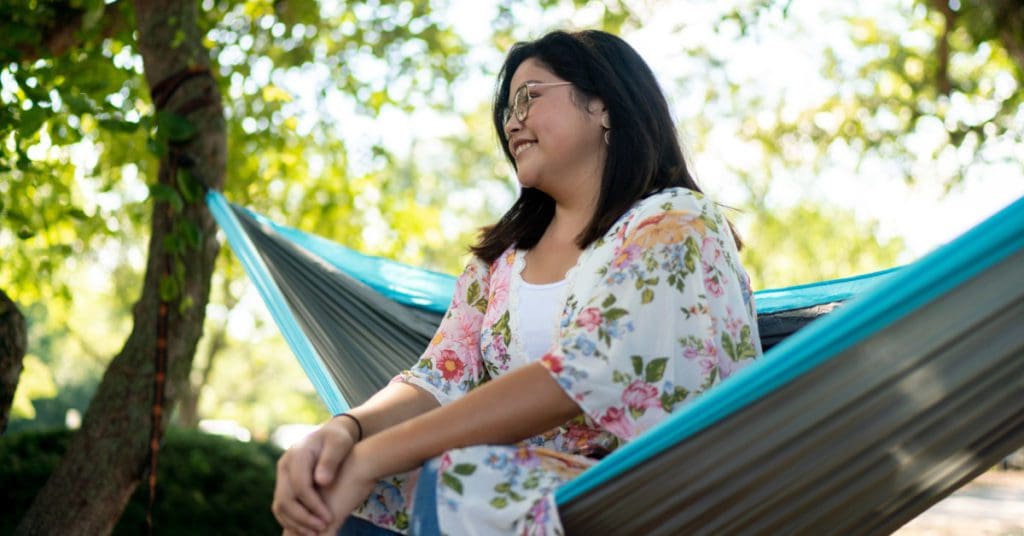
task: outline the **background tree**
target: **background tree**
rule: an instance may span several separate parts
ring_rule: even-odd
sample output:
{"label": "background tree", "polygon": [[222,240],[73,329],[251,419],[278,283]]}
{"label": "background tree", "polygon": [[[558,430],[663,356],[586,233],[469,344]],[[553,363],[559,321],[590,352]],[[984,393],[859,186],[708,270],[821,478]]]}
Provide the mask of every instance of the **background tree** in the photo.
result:
{"label": "background tree", "polygon": [[25,321],[23,316],[16,306],[4,292],[0,289],[0,435],[5,431],[9,420],[11,405],[16,387],[23,367],[22,361],[26,350],[27,340]]}

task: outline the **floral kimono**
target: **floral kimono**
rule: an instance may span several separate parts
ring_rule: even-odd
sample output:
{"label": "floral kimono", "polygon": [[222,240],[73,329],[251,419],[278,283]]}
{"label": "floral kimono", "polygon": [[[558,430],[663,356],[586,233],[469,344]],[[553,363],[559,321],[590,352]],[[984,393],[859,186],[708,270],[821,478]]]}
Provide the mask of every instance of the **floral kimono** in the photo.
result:
{"label": "floral kimono", "polygon": [[[446,452],[440,460],[437,496],[438,521],[444,534],[563,534],[553,491],[595,463],[597,459],[643,433],[683,405],[751,362],[761,351],[749,279],[740,265],[730,228],[714,204],[700,194],[675,187],[643,199],[620,218],[607,234],[584,250],[564,286],[564,304],[554,345],[539,359],[558,383],[580,406],[584,414],[558,428],[515,445],[469,447]],[[527,363],[517,332],[517,299],[526,252],[510,248],[489,266],[476,258],[458,279],[452,303],[431,343],[415,366],[392,380],[414,384],[433,394],[441,404],[448,404],[481,384]],[[407,532],[417,471],[383,480],[355,515],[394,530]]]}

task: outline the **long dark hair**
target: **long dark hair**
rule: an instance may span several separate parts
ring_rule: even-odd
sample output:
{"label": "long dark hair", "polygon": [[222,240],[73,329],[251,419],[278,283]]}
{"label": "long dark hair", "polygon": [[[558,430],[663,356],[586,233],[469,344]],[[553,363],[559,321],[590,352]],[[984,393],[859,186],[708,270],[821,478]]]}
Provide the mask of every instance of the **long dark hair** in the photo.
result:
{"label": "long dark hair", "polygon": [[[583,249],[605,234],[618,219],[640,199],[665,188],[679,186],[701,192],[686,164],[666,100],[650,68],[634,49],[619,37],[596,29],[577,32],[554,31],[535,41],[518,43],[511,48],[499,73],[493,105],[493,120],[504,154],[515,168],[515,160],[510,151],[503,118],[513,74],[523,62],[532,58],[561,78],[571,83],[583,103],[594,97],[600,98],[606,106],[611,125],[610,140],[596,209],[592,220],[577,238],[577,245]],[[554,215],[555,203],[550,196],[534,188],[523,188],[519,198],[497,223],[483,230],[479,242],[470,249],[474,254],[490,264],[513,244],[522,249],[530,249],[539,241]]]}

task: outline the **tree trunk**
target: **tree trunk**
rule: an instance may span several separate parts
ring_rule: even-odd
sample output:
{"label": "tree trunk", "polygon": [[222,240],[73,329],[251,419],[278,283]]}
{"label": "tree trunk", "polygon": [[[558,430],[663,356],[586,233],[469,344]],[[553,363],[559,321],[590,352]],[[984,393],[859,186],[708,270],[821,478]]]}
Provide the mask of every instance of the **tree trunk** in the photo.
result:
{"label": "tree trunk", "polygon": [[[193,222],[202,232],[200,246],[184,255],[184,285],[182,296],[189,307],[180,307],[176,301],[165,308],[167,317],[167,349],[166,408],[170,406],[187,379],[194,352],[202,331],[212,271],[218,250],[213,219],[201,200],[187,205],[179,214],[172,214],[165,202],[154,202],[148,258],[142,293],[133,310],[133,329],[120,353],[111,362],[85,416],[66,453],[18,526],[17,534],[109,534],[147,468],[154,385],[154,356],[157,351],[157,323],[161,310],[159,283],[170,260],[163,241],[176,218]],[[143,58],[146,80],[151,88],[184,72],[202,72],[209,67],[208,51],[202,45],[195,0],[136,0],[137,47]],[[165,101],[155,99],[158,110],[168,110],[187,118],[197,130],[195,137],[168,154],[186,155],[173,163],[167,156],[160,163],[159,182],[177,189],[173,171],[187,159],[211,188],[221,190],[226,160],[226,133],[219,91],[211,75],[180,78]],[[162,412],[164,423],[170,412]]]}
{"label": "tree trunk", "polygon": [[3,434],[9,419],[12,402],[23,366],[22,362],[27,347],[26,326],[24,318],[14,303],[4,292],[0,289],[0,434]]}

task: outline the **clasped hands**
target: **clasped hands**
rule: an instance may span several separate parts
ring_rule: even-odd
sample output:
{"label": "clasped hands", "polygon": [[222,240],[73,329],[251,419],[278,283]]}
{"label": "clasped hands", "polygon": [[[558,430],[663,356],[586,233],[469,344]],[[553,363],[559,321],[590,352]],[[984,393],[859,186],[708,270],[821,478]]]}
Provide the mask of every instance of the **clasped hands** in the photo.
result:
{"label": "clasped hands", "polygon": [[278,461],[272,511],[287,535],[304,535],[335,534],[353,511],[365,501],[379,477],[374,469],[373,458],[363,444],[357,442],[357,436],[343,419],[334,418],[326,423],[300,443],[287,450]]}

